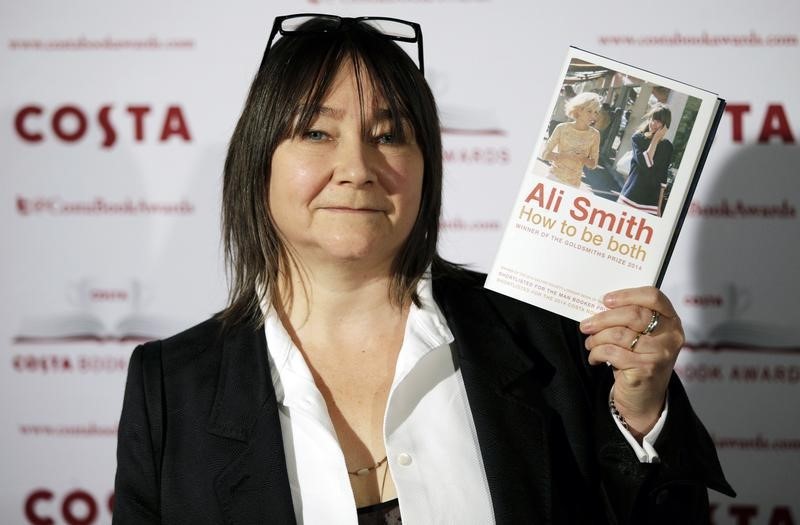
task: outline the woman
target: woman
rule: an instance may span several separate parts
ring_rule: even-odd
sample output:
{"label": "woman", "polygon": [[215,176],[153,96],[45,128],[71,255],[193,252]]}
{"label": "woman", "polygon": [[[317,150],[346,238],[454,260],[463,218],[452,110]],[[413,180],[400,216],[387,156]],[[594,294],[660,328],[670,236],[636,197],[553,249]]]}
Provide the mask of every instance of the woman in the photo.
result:
{"label": "woman", "polygon": [[591,169],[596,169],[599,155],[600,135],[598,130],[591,126],[599,118],[602,100],[599,95],[587,92],[575,96],[565,103],[565,112],[572,121],[563,123],[556,126],[546,143],[543,149],[541,157],[545,160],[552,161],[550,173],[553,178],[558,181],[576,188],[580,186],[584,167]]}
{"label": "woman", "polygon": [[647,114],[642,125],[632,138],[632,156],[629,174],[617,201],[656,215],[661,215],[661,198],[662,185],[667,183],[668,170],[672,159],[673,149],[672,143],[665,138],[671,123],[671,110],[665,105],[657,102]]}
{"label": "woman", "polygon": [[143,345],[133,352],[120,425],[114,523],[396,523],[642,523],[651,518],[686,523],[708,519],[706,486],[729,492],[710,441],[671,370],[683,339],[679,321],[666,298],[653,288],[622,290],[605,298],[609,309],[580,325],[586,341],[573,322],[482,289],[483,277],[442,261],[435,253],[442,184],[441,143],[433,98],[420,69],[391,39],[362,20],[322,16],[295,27],[280,17],[272,33],[284,35],[265,54],[231,143],[225,169],[222,227],[232,274],[231,304],[218,316],[171,338]]}

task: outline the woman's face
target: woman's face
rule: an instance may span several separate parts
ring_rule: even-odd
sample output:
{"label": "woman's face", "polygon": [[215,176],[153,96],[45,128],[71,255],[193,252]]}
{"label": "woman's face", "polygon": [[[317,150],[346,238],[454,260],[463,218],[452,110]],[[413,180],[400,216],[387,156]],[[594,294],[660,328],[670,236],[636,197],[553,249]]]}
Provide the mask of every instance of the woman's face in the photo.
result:
{"label": "woman's face", "polygon": [[650,133],[654,133],[658,131],[660,129],[664,127],[664,125],[662,122],[652,118],[650,118],[648,126]]}
{"label": "woman's face", "polygon": [[367,263],[373,268],[385,266],[387,271],[413,226],[420,206],[424,166],[423,157],[409,126],[404,143],[397,139],[387,107],[374,94],[367,79],[362,80],[364,108],[360,104],[353,67],[348,64],[341,68],[326,99],[307,129],[279,144],[272,158],[269,188],[269,205],[274,223],[284,239],[297,254],[303,264],[358,261]]}
{"label": "woman's face", "polygon": [[579,122],[586,125],[590,125],[596,122],[599,116],[599,108],[595,106],[587,106],[582,108],[578,109],[576,118],[576,122]]}

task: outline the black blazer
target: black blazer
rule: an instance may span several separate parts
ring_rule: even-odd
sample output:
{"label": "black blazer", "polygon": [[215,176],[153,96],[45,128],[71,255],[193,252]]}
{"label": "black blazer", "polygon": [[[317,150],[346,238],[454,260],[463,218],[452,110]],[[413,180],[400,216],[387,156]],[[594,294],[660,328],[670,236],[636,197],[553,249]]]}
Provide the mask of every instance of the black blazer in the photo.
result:
{"label": "black blazer", "polygon": [[[574,322],[482,288],[483,276],[465,272],[459,275],[433,276],[433,292],[454,336],[454,358],[460,367],[477,433],[497,524],[560,523],[645,523],[684,524],[709,522],[707,486],[733,496],[733,491],[724,479],[711,438],[693,412],[677,376],[670,383],[668,419],[656,445],[661,463],[641,464],[612,421],[606,402],[612,378],[609,368],[588,366],[582,339]],[[220,322],[212,319],[166,340],[148,343],[137,348],[131,358],[119,431],[113,523],[117,524],[174,523],[200,524],[289,523],[295,522],[276,401],[270,374],[263,328],[240,327],[223,332]]]}

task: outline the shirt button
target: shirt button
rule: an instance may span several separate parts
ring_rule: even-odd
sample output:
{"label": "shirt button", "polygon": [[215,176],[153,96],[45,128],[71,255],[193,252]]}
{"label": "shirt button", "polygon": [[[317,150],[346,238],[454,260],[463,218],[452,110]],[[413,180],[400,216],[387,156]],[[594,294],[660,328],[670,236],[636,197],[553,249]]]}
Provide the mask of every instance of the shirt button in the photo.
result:
{"label": "shirt button", "polygon": [[400,453],[397,457],[397,461],[399,465],[404,466],[409,466],[412,462],[412,458],[409,454],[405,453]]}

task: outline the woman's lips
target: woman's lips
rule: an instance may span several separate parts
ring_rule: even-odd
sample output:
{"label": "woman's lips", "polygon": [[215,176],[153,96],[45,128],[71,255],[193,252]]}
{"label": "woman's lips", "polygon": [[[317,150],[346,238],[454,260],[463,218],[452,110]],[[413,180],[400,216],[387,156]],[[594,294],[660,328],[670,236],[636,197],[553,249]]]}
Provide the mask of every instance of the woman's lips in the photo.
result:
{"label": "woman's lips", "polygon": [[348,213],[379,213],[383,211],[383,210],[375,208],[357,208],[342,206],[327,206],[320,209],[330,211]]}

